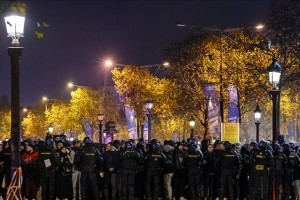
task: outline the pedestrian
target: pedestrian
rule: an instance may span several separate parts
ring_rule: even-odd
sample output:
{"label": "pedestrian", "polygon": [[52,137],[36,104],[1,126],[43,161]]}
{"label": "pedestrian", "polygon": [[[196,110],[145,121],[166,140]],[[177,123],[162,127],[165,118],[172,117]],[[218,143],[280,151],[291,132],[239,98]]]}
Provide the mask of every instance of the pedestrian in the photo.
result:
{"label": "pedestrian", "polygon": [[204,198],[205,196],[208,200],[212,200],[214,195],[214,175],[215,157],[213,147],[213,145],[208,143],[207,150],[203,155],[206,162],[206,164],[204,167]]}
{"label": "pedestrian", "polygon": [[182,142],[177,142],[176,145],[174,152],[174,168],[173,187],[173,195],[175,198],[177,200],[184,197],[184,189],[187,184],[186,178],[185,171],[184,161],[185,153],[183,149],[183,145]]}
{"label": "pedestrian", "polygon": [[[297,167],[296,165],[296,170],[294,172],[294,181],[295,185],[294,183],[295,191],[295,197],[298,199],[300,199],[300,165],[298,165]],[[296,151],[298,157],[300,157],[300,148],[298,147]]]}
{"label": "pedestrian", "polygon": [[104,166],[104,192],[106,200],[115,200],[117,199],[118,187],[119,186],[118,179],[119,168],[120,160],[120,153],[117,149],[113,144],[111,141],[110,143],[108,143],[106,147],[106,151],[103,156]]}
{"label": "pedestrian", "polygon": [[3,147],[4,147],[3,151],[4,157],[4,172],[5,170],[4,179],[5,179],[3,185],[1,186],[4,186],[3,191],[4,199],[6,199],[6,195],[11,179],[11,141],[10,139],[8,140],[3,142]]}
{"label": "pedestrian", "polygon": [[80,180],[81,176],[80,167],[78,163],[74,163],[74,159],[77,154],[78,156],[78,154],[80,150],[80,141],[76,139],[76,140],[73,141],[73,146],[70,151],[70,155],[72,160],[73,166],[72,181],[73,193],[73,197],[75,200],[80,199],[81,199],[81,189]]}
{"label": "pedestrian", "polygon": [[172,200],[173,193],[172,184],[172,180],[174,175],[173,152],[174,148],[175,147],[171,146],[171,142],[167,142],[164,146],[163,149],[163,153],[164,153],[169,164],[164,166],[163,169],[163,177],[164,189],[165,195],[164,195],[166,200]]}
{"label": "pedestrian", "polygon": [[59,160],[56,172],[55,183],[55,188],[56,198],[61,199],[65,199],[72,200],[73,198],[72,178],[72,175],[73,165],[71,157],[67,148],[63,146],[59,150]]}
{"label": "pedestrian", "polygon": [[3,199],[5,194],[6,194],[4,190],[4,188],[2,188],[2,184],[4,179],[5,172],[4,163],[4,156],[3,149],[3,145],[4,144],[0,143],[0,192]]}
{"label": "pedestrian", "polygon": [[37,193],[39,186],[40,174],[38,168],[38,152],[33,148],[35,148],[33,143],[30,143],[26,145],[26,152],[22,157],[21,166],[22,166],[24,181],[26,183],[24,189],[24,195],[25,199],[31,200],[32,199],[37,199]]}

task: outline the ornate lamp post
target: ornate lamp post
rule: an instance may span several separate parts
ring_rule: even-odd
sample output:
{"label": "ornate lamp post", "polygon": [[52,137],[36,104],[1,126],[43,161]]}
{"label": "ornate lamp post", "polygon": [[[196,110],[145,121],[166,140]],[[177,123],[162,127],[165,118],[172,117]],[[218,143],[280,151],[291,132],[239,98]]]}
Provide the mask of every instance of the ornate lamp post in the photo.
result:
{"label": "ornate lamp post", "polygon": [[104,115],[102,114],[98,114],[98,118],[99,124],[98,123],[99,129],[99,144],[102,145],[102,131],[103,121]]}
{"label": "ornate lamp post", "polygon": [[150,143],[152,139],[152,121],[151,123],[153,111],[154,102],[152,101],[147,101],[146,105],[148,120],[148,143]]}
{"label": "ornate lamp post", "polygon": [[254,111],[254,115],[256,122],[255,120],[256,128],[256,141],[258,144],[259,140],[259,126],[261,122],[259,121],[261,117],[261,111],[258,104],[257,104],[255,109]]}
{"label": "ornate lamp post", "polygon": [[[7,199],[14,198],[22,199],[18,183],[14,182],[15,181],[22,183],[20,176],[20,170],[21,172],[20,163],[20,140],[21,136],[20,127],[20,93],[19,62],[19,58],[22,53],[23,47],[19,47],[19,38],[24,36],[25,11],[25,7],[21,7],[24,5],[16,1],[12,1],[8,6],[8,9],[4,18],[6,26],[8,37],[12,37],[12,46],[8,48],[8,53],[10,57],[11,61],[11,143],[12,141],[11,148],[11,165],[12,173],[16,175],[13,183],[14,183],[12,187],[10,187],[7,193]],[[20,7],[22,9],[16,9]]]}
{"label": "ornate lamp post", "polygon": [[277,60],[274,56],[272,64],[270,65],[268,69],[269,75],[269,80],[272,86],[272,89],[269,93],[272,100],[273,107],[272,116],[272,132],[273,132],[272,136],[273,144],[277,141],[279,135],[280,127],[280,118],[279,120],[280,114],[280,90],[279,86],[280,82],[281,74],[283,70],[282,68],[277,61]]}
{"label": "ornate lamp post", "polygon": [[194,137],[194,132],[195,120],[192,114],[189,121],[189,122],[191,129],[190,139],[194,139],[195,135]]}

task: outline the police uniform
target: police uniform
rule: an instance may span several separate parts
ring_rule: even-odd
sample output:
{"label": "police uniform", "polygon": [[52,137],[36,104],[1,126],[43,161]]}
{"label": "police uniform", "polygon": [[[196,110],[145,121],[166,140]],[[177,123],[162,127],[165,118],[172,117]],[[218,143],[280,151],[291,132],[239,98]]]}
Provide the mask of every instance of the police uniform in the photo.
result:
{"label": "police uniform", "polygon": [[274,158],[274,171],[273,175],[274,175],[275,186],[275,190],[276,200],[280,200],[282,198],[282,194],[281,190],[283,186],[283,181],[284,171],[286,171],[287,158],[286,157],[281,151],[281,147],[279,144],[275,144],[274,147],[273,160]]}
{"label": "police uniform", "polygon": [[204,157],[203,156],[201,150],[196,150],[197,146],[197,145],[193,140],[189,145],[189,149],[186,154],[184,159],[185,165],[185,167],[187,171],[189,190],[189,195],[191,200],[198,199],[201,197],[201,184],[200,180],[201,172],[201,168],[205,163]]}
{"label": "police uniform", "polygon": [[[77,155],[75,155],[74,162],[78,164],[79,164],[81,172],[81,177],[80,181],[81,187],[81,199],[83,200],[92,199],[96,199],[94,200],[100,199],[100,195],[98,190],[98,186],[97,182],[96,173],[97,168],[101,168],[101,159],[102,159],[98,150],[92,145],[92,141],[89,139],[85,138],[83,142],[85,144],[83,148],[79,151]],[[92,197],[91,199],[88,195],[89,188],[90,189],[92,193]]]}
{"label": "police uniform", "polygon": [[41,173],[41,177],[40,182],[41,180],[42,195],[42,199],[45,200],[54,200],[55,198],[55,172],[58,162],[58,156],[56,152],[52,148],[49,143],[40,149],[39,156],[39,164]]}
{"label": "police uniform", "polygon": [[125,143],[125,149],[123,153],[121,153],[120,160],[120,199],[127,200],[127,199],[131,200],[134,199],[134,186],[135,174],[138,162],[139,162],[140,158],[139,154],[133,149],[132,145],[133,144],[129,141]]}
{"label": "police uniform", "polygon": [[151,145],[151,151],[146,155],[145,159],[146,179],[146,184],[145,182],[147,200],[152,200],[152,196],[154,200],[158,199],[158,196],[161,185],[162,173],[163,167],[166,161],[166,156],[159,150],[160,148],[159,144],[155,143]]}
{"label": "police uniform", "polygon": [[273,157],[270,151],[266,149],[266,145],[267,144],[262,141],[261,141],[259,146],[260,148],[255,150],[252,154],[250,160],[250,175],[249,186],[250,184],[249,192],[250,196],[249,198],[250,200],[261,199],[268,199],[269,196],[268,191],[269,188],[267,188],[272,186],[268,186],[268,174],[269,176],[272,169],[273,171],[274,164]]}

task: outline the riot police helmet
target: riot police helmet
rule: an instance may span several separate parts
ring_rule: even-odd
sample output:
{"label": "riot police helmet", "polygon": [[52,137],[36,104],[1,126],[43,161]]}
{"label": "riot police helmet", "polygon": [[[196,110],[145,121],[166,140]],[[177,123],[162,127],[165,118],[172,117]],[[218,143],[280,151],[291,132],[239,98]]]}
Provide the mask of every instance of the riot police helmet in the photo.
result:
{"label": "riot police helmet", "polygon": [[284,142],[284,135],[280,135],[279,134],[278,139],[279,144],[283,144]]}
{"label": "riot police helmet", "polygon": [[266,149],[267,147],[267,143],[266,142],[262,140],[261,142],[260,140],[258,147],[259,145],[259,149],[260,148]]}
{"label": "riot police helmet", "polygon": [[226,152],[227,151],[231,150],[232,146],[232,145],[229,141],[225,141],[223,144],[225,148]]}
{"label": "riot police helmet", "polygon": [[275,142],[273,149],[274,147],[274,152],[281,152],[282,150],[280,145],[276,143]]}
{"label": "riot police helmet", "polygon": [[193,140],[189,142],[191,143],[188,144],[188,148],[192,149],[196,149],[197,147],[197,143]]}
{"label": "riot police helmet", "polygon": [[289,151],[290,147],[290,144],[286,143],[283,143],[282,145],[282,149],[285,151]]}
{"label": "riot police helmet", "polygon": [[160,146],[159,142],[152,142],[151,145],[151,149],[154,150],[159,151],[160,150]]}
{"label": "riot police helmet", "polygon": [[83,141],[83,142],[85,145],[88,144],[92,144],[93,142],[91,138],[89,137],[85,137]]}
{"label": "riot police helmet", "polygon": [[45,139],[45,144],[46,146],[50,146],[54,144],[54,140],[52,136],[51,135],[47,135]]}
{"label": "riot police helmet", "polygon": [[248,145],[251,146],[254,148],[257,148],[258,146],[259,145],[255,142],[252,142]]}
{"label": "riot police helmet", "polygon": [[129,149],[133,147],[133,144],[131,140],[129,140],[125,142],[125,148]]}

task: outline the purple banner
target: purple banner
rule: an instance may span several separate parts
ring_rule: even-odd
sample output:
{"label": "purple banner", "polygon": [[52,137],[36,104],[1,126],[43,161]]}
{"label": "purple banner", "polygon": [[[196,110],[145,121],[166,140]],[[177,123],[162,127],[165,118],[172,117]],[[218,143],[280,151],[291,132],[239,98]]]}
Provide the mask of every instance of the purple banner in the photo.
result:
{"label": "purple banner", "polygon": [[148,119],[146,116],[145,120],[143,134],[142,132],[143,136],[143,139],[146,141],[148,141]]}
{"label": "purple banner", "polygon": [[229,84],[229,103],[228,118],[228,122],[237,123],[239,122],[239,117],[238,100],[238,95],[236,87],[231,84]]}
{"label": "purple banner", "polygon": [[136,125],[135,114],[134,110],[129,108],[126,105],[125,109],[126,119],[128,128],[129,136],[130,139],[138,139],[137,134],[137,129]]}
{"label": "purple banner", "polygon": [[206,97],[207,110],[208,114],[208,118],[210,126],[210,133],[212,136],[216,136],[216,138],[220,138],[221,131],[220,114],[220,106],[217,94],[216,88],[214,84],[204,84],[203,87]]}

